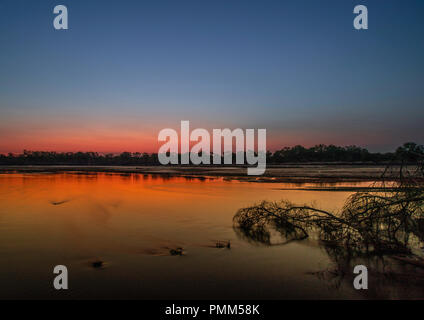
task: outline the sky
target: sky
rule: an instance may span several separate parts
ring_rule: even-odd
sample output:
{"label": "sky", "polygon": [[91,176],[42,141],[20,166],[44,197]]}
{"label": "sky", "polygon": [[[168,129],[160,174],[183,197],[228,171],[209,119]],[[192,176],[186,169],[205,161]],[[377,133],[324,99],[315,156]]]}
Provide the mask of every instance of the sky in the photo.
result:
{"label": "sky", "polygon": [[[157,134],[164,128],[179,129],[181,120],[189,120],[191,128],[244,128],[267,128],[267,145],[270,150],[301,144],[308,147],[317,144],[358,145],[376,151],[390,151],[408,140],[424,144],[423,118],[424,114],[424,1],[420,0],[307,0],[271,0],[119,1],[42,0],[38,1],[2,0],[0,4],[0,153],[28,150],[119,152],[125,151],[158,152]],[[369,30],[354,30],[353,25],[353,8],[359,4],[367,5],[369,18]],[[53,26],[53,8],[58,4],[67,5],[69,30],[55,30]]]}

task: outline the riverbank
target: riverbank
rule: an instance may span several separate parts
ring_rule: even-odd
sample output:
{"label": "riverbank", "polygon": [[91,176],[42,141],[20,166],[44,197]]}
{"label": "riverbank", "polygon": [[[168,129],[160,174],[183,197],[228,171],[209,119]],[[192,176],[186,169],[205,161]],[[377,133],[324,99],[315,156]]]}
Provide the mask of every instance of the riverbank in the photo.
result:
{"label": "riverbank", "polygon": [[268,166],[264,175],[260,176],[248,176],[246,167],[203,166],[71,166],[63,165],[41,166],[0,166],[0,174],[13,172],[22,173],[42,173],[65,172],[95,173],[99,172],[129,174],[143,174],[158,175],[172,177],[202,178],[215,177],[223,177],[224,179],[233,180],[257,182],[287,182],[304,183],[327,182],[348,182],[375,181],[380,179],[386,167],[383,165],[376,165],[328,164],[289,164],[287,165],[272,165]]}

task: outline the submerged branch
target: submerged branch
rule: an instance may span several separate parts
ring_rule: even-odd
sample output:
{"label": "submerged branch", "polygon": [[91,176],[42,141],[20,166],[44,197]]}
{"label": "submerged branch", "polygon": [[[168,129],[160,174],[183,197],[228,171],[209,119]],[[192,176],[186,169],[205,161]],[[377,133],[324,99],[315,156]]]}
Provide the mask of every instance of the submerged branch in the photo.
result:
{"label": "submerged branch", "polygon": [[[287,241],[304,239],[315,233],[324,244],[340,247],[350,251],[363,252],[389,253],[409,252],[411,243],[424,238],[423,226],[424,222],[424,188],[423,161],[420,157],[414,170],[401,165],[396,185],[386,183],[384,175],[389,174],[393,176],[392,168],[387,168],[382,178],[381,191],[377,193],[363,192],[358,192],[349,197],[340,212],[330,212],[307,205],[295,205],[285,200],[274,202],[264,201],[251,207],[240,209],[233,218],[234,227],[239,234],[252,241],[272,244],[271,235],[277,233]],[[416,236],[413,240],[412,234]]]}

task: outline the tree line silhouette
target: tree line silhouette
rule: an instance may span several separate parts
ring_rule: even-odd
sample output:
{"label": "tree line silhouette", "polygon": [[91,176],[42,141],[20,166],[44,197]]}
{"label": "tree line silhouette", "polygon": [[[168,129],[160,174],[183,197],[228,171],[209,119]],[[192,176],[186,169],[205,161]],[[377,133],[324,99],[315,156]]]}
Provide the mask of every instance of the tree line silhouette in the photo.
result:
{"label": "tree line silhouette", "polygon": [[[379,153],[369,152],[367,149],[356,146],[345,146],[325,145],[321,144],[308,148],[299,145],[292,147],[286,147],[280,150],[273,152],[268,151],[266,155],[268,165],[269,164],[302,163],[335,163],[339,162],[350,163],[383,163],[393,161],[398,159],[414,161],[414,155],[424,155],[424,146],[409,142],[397,148],[395,152]],[[94,152],[63,152],[41,151],[31,151],[25,150],[20,154],[0,154],[0,165],[160,165],[157,153],[123,152],[119,154],[105,154]],[[233,163],[235,163],[235,154],[233,154]]]}

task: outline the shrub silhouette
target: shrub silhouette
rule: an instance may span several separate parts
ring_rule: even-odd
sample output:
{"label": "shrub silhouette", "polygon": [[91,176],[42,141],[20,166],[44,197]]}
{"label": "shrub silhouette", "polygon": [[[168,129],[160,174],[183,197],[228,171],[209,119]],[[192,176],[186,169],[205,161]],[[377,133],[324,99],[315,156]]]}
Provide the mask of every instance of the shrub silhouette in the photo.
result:
{"label": "shrub silhouette", "polygon": [[[364,191],[358,192],[350,196],[343,207],[339,212],[330,212],[308,205],[297,205],[285,200],[274,202],[265,201],[247,208],[240,209],[233,218],[234,228],[239,235],[250,241],[272,245],[272,233],[276,233],[284,239],[283,243],[295,240],[302,240],[314,234],[325,246],[344,248],[351,251],[373,253],[409,253],[412,245],[417,244],[424,239],[423,227],[424,223],[424,168],[422,155],[402,150],[403,159],[400,166],[389,165],[386,169],[381,180],[372,185],[377,188],[378,192]],[[413,154],[417,157],[415,165],[404,165],[403,160],[410,160]]]}

